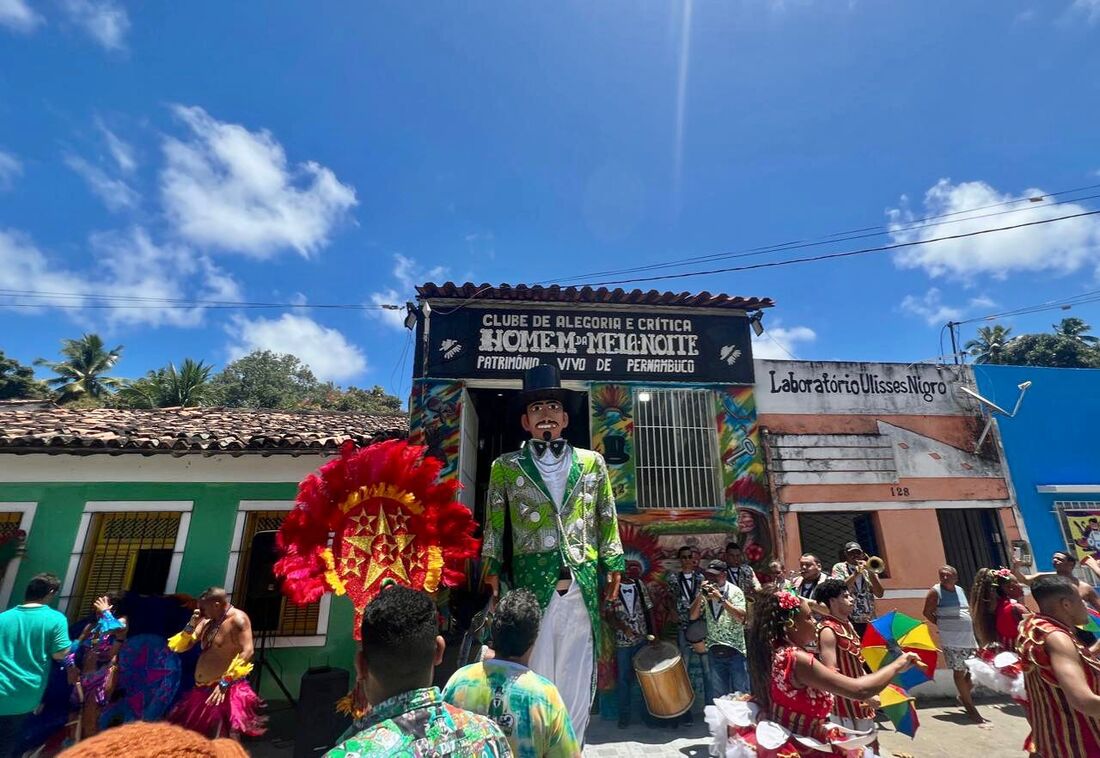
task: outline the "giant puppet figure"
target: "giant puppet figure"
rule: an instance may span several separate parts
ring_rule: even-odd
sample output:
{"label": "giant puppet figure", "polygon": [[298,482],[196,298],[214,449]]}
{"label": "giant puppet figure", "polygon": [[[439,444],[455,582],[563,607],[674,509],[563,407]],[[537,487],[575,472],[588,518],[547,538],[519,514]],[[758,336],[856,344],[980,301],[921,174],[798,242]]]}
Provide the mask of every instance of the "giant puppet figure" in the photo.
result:
{"label": "giant puppet figure", "polygon": [[[579,740],[583,741],[594,691],[594,662],[601,629],[600,575],[605,575],[605,599],[615,598],[624,562],[611,486],[603,457],[594,451],[571,447],[561,436],[570,421],[564,407],[565,395],[556,366],[540,365],[526,371],[521,397],[523,429],[532,437],[518,450],[495,459],[490,474],[482,552],[486,583],[497,597],[502,569],[510,569],[514,585],[533,591],[545,611],[529,664],[532,669],[555,683],[567,707]],[[503,566],[506,519],[510,524],[512,547],[511,566]]]}

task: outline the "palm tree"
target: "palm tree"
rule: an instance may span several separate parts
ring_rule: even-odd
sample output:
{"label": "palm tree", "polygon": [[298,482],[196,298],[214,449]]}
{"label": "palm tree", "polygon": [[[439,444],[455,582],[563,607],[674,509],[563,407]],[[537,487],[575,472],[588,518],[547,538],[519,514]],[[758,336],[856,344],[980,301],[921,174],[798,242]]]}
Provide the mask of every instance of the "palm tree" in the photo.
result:
{"label": "palm tree", "polygon": [[1009,340],[1010,327],[1004,327],[1000,325],[995,325],[978,328],[978,337],[965,343],[964,350],[975,358],[976,363],[998,363],[1002,351]]}
{"label": "palm tree", "polygon": [[134,381],[126,381],[118,393],[119,400],[126,406],[138,408],[179,407],[191,407],[201,405],[212,396],[212,388],[209,382],[212,366],[186,358],[178,369],[170,362],[167,367],[151,371],[144,377]]}
{"label": "palm tree", "polygon": [[1100,338],[1087,334],[1091,330],[1091,326],[1080,318],[1074,317],[1069,317],[1064,319],[1058,324],[1053,325],[1055,335],[1068,337],[1077,341],[1089,344],[1093,344],[1100,342]]}
{"label": "palm tree", "polygon": [[84,398],[99,399],[119,385],[121,380],[105,375],[119,361],[123,345],[108,351],[99,335],[89,332],[78,339],[62,339],[61,355],[65,358],[54,363],[41,358],[35,361],[35,365],[46,366],[59,376],[46,380],[47,384],[56,390],[60,401],[65,402]]}

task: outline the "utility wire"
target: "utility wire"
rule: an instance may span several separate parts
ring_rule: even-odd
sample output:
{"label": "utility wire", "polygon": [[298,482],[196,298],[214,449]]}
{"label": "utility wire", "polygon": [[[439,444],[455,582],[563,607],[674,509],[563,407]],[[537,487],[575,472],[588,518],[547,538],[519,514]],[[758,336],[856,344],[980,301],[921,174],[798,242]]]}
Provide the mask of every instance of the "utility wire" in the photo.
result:
{"label": "utility wire", "polygon": [[780,267],[797,264],[845,258],[946,241],[975,237],[989,234],[1042,225],[1100,214],[1100,210],[1092,210],[1046,219],[931,238],[837,252],[820,255],[712,269],[594,282],[582,286],[598,287],[642,282],[685,278],[759,269]]}
{"label": "utility wire", "polygon": [[[699,263],[717,260],[742,258],[816,247],[940,226],[1029,211],[1036,207],[1052,207],[1100,198],[1100,194],[1067,199],[1041,206],[1035,206],[1047,198],[1091,189],[1100,188],[1100,184],[1025,198],[916,219],[901,225],[870,227],[835,233],[807,240],[797,240],[739,251],[716,253],[626,268],[569,276],[555,280],[546,280],[538,283],[568,282],[598,276],[606,276],[672,268],[692,263]],[[938,220],[977,212],[981,210],[1028,202],[1022,207],[991,213],[944,221]]]}
{"label": "utility wire", "polygon": [[977,317],[951,322],[955,325],[963,325],[983,321],[1042,312],[1051,310],[1068,309],[1073,306],[1100,301],[1100,290],[1096,290],[1069,297],[1048,301],[1041,303]]}

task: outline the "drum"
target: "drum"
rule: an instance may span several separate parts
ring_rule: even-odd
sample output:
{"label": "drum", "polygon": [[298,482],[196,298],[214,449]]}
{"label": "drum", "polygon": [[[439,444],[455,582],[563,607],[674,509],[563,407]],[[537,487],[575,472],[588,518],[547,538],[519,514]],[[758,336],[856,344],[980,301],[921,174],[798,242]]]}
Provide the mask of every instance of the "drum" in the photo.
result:
{"label": "drum", "polygon": [[668,642],[658,641],[645,646],[633,657],[633,664],[649,714],[657,718],[672,718],[680,716],[690,709],[694,700],[694,693],[685,663],[676,646]]}

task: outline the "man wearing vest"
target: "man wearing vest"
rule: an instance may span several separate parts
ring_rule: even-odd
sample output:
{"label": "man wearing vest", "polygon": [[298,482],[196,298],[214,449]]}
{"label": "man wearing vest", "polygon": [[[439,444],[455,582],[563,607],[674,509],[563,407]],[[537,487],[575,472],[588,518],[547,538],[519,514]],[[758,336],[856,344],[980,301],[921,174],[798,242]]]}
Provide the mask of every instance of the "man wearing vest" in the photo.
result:
{"label": "man wearing vest", "polygon": [[[529,667],[555,684],[570,714],[576,737],[583,743],[594,691],[595,651],[599,649],[601,629],[601,574],[604,579],[604,600],[609,602],[618,596],[621,573],[625,568],[613,495],[604,458],[597,452],[572,447],[562,436],[570,421],[564,407],[565,395],[556,365],[541,365],[527,370],[520,399],[523,410],[521,425],[530,438],[518,452],[504,454],[492,463],[488,492],[482,554],[486,582],[495,597],[499,594],[501,571],[510,568],[515,587],[532,590],[544,611]],[[506,513],[511,526],[512,557],[510,566],[503,566]]]}
{"label": "man wearing vest", "polygon": [[[684,635],[691,621],[690,610],[700,591],[705,578],[703,573],[699,570],[699,551],[691,545],[682,545],[676,554],[681,565],[679,570],[669,572],[667,578],[670,595],[674,600],[678,624],[677,635],[677,642],[683,662],[690,672],[690,655],[698,658],[704,681],[710,676],[707,654],[694,651]],[[681,724],[690,725],[694,723],[694,718],[690,708],[681,718]]]}
{"label": "man wearing vest", "polygon": [[1076,586],[1066,576],[1044,575],[1032,580],[1031,593],[1040,611],[1026,617],[1020,627],[1016,647],[1023,666],[1028,702],[1027,714],[1032,731],[1024,746],[1032,755],[1047,758],[1100,755],[1100,662],[1076,637],[1074,630],[1088,621],[1088,613]]}

